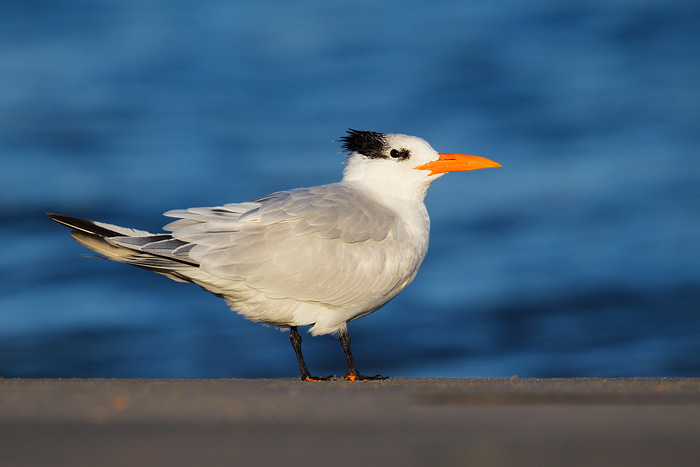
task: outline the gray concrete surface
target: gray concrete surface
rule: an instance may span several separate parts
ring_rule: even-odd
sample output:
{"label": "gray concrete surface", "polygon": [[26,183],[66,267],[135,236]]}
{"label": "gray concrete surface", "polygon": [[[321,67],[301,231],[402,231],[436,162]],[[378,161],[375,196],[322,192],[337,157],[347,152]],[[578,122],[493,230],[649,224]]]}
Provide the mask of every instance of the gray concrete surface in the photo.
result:
{"label": "gray concrete surface", "polygon": [[129,466],[276,465],[373,465],[570,466],[700,466],[700,379],[394,379],[388,381],[303,383],[295,380],[218,380],[0,379],[0,466],[124,465]]}

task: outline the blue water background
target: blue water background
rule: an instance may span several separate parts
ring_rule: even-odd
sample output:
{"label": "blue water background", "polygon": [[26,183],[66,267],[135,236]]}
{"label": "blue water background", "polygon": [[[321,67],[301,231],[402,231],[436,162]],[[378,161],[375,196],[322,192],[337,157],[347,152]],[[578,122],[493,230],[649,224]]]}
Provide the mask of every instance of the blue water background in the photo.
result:
{"label": "blue water background", "polygon": [[[424,136],[438,151],[476,154],[497,160],[503,168],[451,174],[433,184],[426,201],[433,222],[430,251],[415,282],[381,311],[350,324],[356,361],[363,372],[402,376],[524,376],[700,376],[700,2],[672,0],[434,2],[210,1],[123,0],[33,2],[10,0],[3,3],[0,25],[0,184],[2,254],[0,292],[0,377],[290,377],[299,374],[287,335],[241,318],[211,294],[136,268],[81,256],[89,252],[69,238],[67,230],[47,220],[45,210],[155,231],[168,221],[160,215],[169,209],[244,201],[278,190],[338,181],[342,168],[337,140],[348,127]],[[345,365],[341,347],[333,337],[303,334],[307,362],[313,372],[343,374]]]}

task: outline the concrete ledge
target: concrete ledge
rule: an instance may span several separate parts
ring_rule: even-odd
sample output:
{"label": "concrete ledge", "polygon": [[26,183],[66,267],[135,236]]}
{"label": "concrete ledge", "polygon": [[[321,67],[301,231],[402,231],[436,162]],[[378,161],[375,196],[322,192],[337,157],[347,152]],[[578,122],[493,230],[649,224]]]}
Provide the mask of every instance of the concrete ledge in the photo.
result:
{"label": "concrete ledge", "polygon": [[305,383],[294,380],[208,380],[0,379],[0,463],[4,465],[267,465],[272,463],[358,465],[521,465],[614,466],[700,465],[700,379],[394,379],[376,382],[333,382]]}

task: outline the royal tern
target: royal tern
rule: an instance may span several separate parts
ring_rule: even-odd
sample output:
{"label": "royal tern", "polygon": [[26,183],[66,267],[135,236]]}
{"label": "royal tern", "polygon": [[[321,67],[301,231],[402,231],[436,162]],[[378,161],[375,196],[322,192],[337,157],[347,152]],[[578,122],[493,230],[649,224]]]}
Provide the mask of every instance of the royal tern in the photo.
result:
{"label": "royal tern", "polygon": [[311,376],[305,364],[297,327],[310,325],[311,335],[337,334],[344,350],[348,366],[347,380],[385,379],[381,375],[363,376],[356,369],[351,352],[347,323],[376,311],[398,294],[414,279],[428,249],[429,219],[423,200],[431,183],[446,173],[501,166],[492,160],[470,155],[438,153],[423,139],[409,135],[350,130],[341,138],[342,148],[347,155],[342,181],[326,185],[282,191],[247,202],[169,211],[163,215],[177,219],[164,227],[165,233],[156,234],[57,214],[48,214],[53,220],[72,229],[71,237],[108,259],[126,263],[164,275],[176,281],[194,283],[224,299],[231,309],[251,320],[291,330],[290,339],[298,360],[302,381],[333,379]]}

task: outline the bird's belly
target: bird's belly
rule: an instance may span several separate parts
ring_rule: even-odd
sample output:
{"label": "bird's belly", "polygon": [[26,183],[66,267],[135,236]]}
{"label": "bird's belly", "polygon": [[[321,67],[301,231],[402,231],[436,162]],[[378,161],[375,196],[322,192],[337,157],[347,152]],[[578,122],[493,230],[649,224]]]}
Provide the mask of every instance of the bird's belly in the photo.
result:
{"label": "bird's belly", "polygon": [[[428,245],[393,241],[383,242],[367,242],[363,244],[341,244],[321,261],[313,262],[295,274],[272,274],[268,277],[249,278],[235,281],[212,278],[198,283],[213,292],[222,295],[233,310],[251,320],[277,326],[295,326],[314,325],[311,334],[334,333],[344,327],[345,323],[376,311],[398,294],[413,280],[424,257]],[[298,261],[309,261],[306,257]]]}

